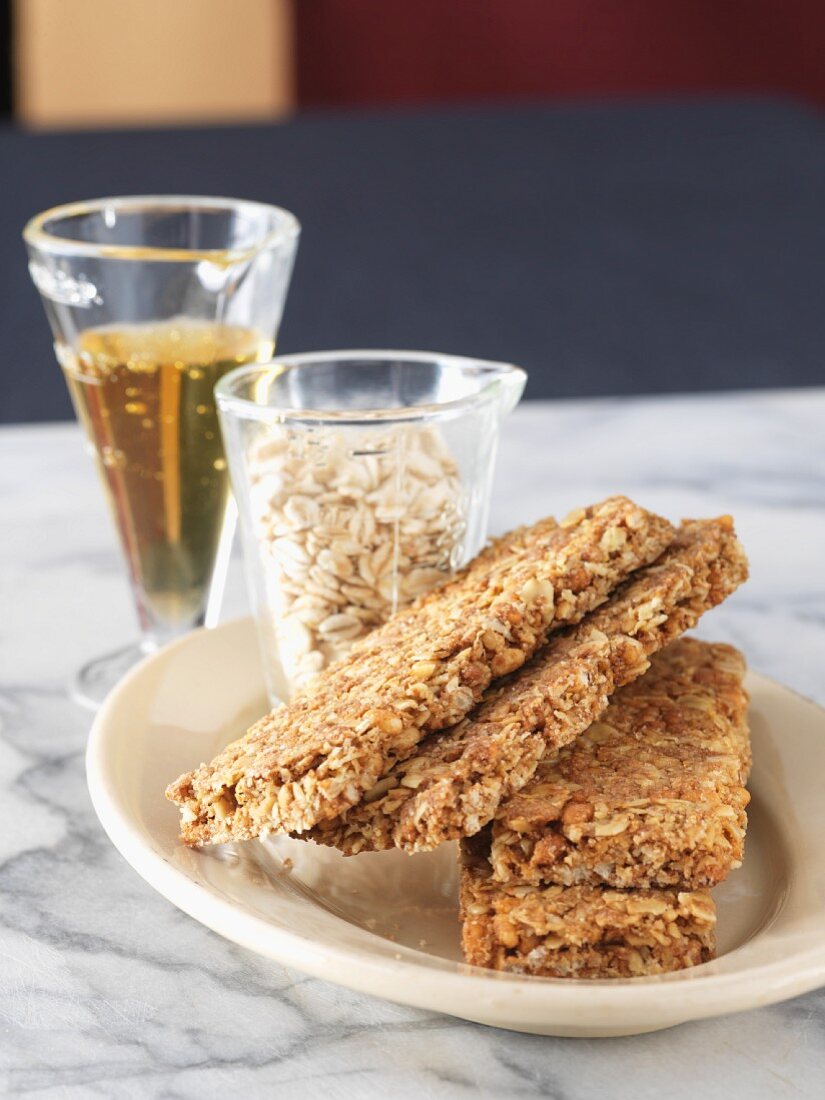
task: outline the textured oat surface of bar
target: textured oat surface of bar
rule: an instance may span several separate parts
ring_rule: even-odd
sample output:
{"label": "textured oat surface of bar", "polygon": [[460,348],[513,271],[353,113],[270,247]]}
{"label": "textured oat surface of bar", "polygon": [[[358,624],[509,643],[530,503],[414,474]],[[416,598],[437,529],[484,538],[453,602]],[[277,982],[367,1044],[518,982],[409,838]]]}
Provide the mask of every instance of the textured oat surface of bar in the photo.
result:
{"label": "textured oat surface of bar", "polygon": [[549,631],[574,623],[603,601],[629,573],[657,557],[673,536],[670,523],[617,496],[568,517],[558,528],[545,522],[517,535],[512,553],[489,552],[489,567],[469,567],[454,581],[425,598],[358,643],[347,657],[328,668],[290,704],[272,712],[210,762],[178,778],[166,792],[181,808],[181,836],[187,843],[198,844],[250,838],[274,831],[301,831],[354,805],[396,761],[412,754],[423,736],[461,721],[493,680],[516,670],[545,642]]}
{"label": "textured oat surface of bar", "polygon": [[471,840],[462,841],[462,865],[460,875],[460,898],[463,952],[468,963],[497,970],[548,977],[593,979],[642,977],[686,968],[712,959],[715,949],[715,905],[708,891],[669,889],[623,891],[584,885],[570,887],[496,883],[485,853],[489,838],[486,831]]}
{"label": "textured oat surface of bar", "polygon": [[492,826],[491,862],[497,880],[600,885],[624,888],[680,885],[692,889],[714,886],[741,864],[747,820],[745,810],[750,797],[744,787],[750,764],[746,693],[741,685],[746,665],[741,654],[730,646],[682,638],[653,658],[651,669],[641,679],[617,692],[603,716],[568,747],[544,755],[531,782],[500,807]]}
{"label": "textured oat surface of bar", "polygon": [[412,852],[431,849],[442,842],[475,833],[492,818],[500,804],[529,780],[545,752],[569,743],[599,717],[614,690],[644,674],[649,665],[649,657],[695,624],[702,614],[723,600],[747,577],[747,563],[728,516],[715,520],[685,521],[669,549],[653,565],[636,573],[601,607],[578,625],[553,640],[528,666],[488,692],[479,707],[455,727],[425,739],[414,754],[383,777],[357,806],[311,831],[312,838],[349,854],[398,846]]}

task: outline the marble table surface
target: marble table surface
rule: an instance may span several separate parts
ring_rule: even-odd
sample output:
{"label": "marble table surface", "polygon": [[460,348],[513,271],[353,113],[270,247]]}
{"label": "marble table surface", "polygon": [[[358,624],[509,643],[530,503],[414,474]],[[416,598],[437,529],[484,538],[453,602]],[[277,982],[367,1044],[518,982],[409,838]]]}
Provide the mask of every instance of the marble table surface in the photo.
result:
{"label": "marble table surface", "polygon": [[[0,838],[0,1089],[5,1096],[210,1098],[234,1094],[286,1098],[538,1096],[565,1098],[820,1097],[825,1073],[825,989],[777,1006],[634,1038],[603,1040],[564,1040],[512,1034],[358,995],[260,959],[210,933],[153,892],[114,851],[94,818],[85,787],[83,752],[91,716],[66,699],[66,678],[84,659],[131,640],[135,622],[101,494],[75,425],[0,430],[0,482],[4,517],[0,547],[0,777],[5,816]],[[752,561],[752,582],[703,624],[703,635],[731,641],[745,650],[752,665],[825,704],[825,390],[522,405],[504,427],[491,525],[493,532],[621,490],[674,517],[733,512]],[[237,561],[233,562],[226,614],[239,614],[246,605]]]}

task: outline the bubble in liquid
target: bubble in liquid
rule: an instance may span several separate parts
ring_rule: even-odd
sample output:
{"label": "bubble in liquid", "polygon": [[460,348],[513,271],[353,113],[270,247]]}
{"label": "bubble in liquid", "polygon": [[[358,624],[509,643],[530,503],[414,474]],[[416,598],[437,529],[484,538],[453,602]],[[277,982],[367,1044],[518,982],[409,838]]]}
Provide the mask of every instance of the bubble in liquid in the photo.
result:
{"label": "bubble in liquid", "polygon": [[154,425],[154,421],[150,418],[144,418],[141,422],[142,427],[146,429],[151,429]]}
{"label": "bubble in liquid", "polygon": [[203,378],[204,374],[202,370],[198,368],[191,368],[188,373],[190,378],[194,380],[199,380]]}
{"label": "bubble in liquid", "polygon": [[204,404],[198,404],[196,407],[196,411],[199,415],[203,415],[209,412],[209,407]]}
{"label": "bubble in liquid", "polygon": [[138,387],[130,386],[125,389],[125,395],[128,397],[135,397],[139,396],[140,391]]}
{"label": "bubble in liquid", "polygon": [[221,471],[226,470],[226,460],[220,457],[214,460],[213,465],[214,469]]}
{"label": "bubble in liquid", "polygon": [[100,454],[103,465],[110,469],[123,468],[126,464],[126,457],[123,451],[109,445],[106,445],[101,448]]}
{"label": "bubble in liquid", "polygon": [[144,415],[147,411],[147,406],[144,402],[136,401],[132,401],[125,404],[124,408],[127,413],[133,415]]}

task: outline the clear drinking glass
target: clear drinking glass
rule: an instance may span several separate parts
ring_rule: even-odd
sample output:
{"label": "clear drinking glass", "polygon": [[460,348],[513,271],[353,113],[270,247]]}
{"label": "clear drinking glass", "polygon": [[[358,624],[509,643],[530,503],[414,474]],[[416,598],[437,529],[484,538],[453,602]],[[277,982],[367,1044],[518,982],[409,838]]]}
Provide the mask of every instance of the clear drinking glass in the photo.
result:
{"label": "clear drinking glass", "polygon": [[218,611],[235,517],[214,400],[214,382],[240,364],[268,359],[273,353],[299,235],[298,221],[287,211],[260,203],[213,198],[154,196],[103,199],[54,208],[32,219],[24,230],[32,278],[41,294],[75,410],[87,433],[89,452],[95,457],[127,562],[141,633],[140,642],[90,663],[78,673],[73,694],[80,701],[95,708],[122,674],[148,651],[199,624],[212,623]]}
{"label": "clear drinking glass", "polygon": [[517,404],[527,376],[516,366],[451,356],[389,351],[349,351],[290,356],[237,369],[222,377],[215,390],[240,519],[248,577],[271,699],[300,687],[382,621],[463,564],[480,549],[486,536],[491,488],[501,417]]}

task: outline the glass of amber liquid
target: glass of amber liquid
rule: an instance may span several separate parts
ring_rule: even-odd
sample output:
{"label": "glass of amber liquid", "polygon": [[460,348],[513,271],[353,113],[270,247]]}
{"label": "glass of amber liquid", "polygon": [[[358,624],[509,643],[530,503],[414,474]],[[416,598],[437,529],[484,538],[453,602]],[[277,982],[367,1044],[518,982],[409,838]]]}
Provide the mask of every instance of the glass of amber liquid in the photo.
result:
{"label": "glass of amber liquid", "polygon": [[93,661],[78,672],[72,691],[76,699],[95,709],[118,679],[145,654],[196,625],[212,625],[218,613],[235,519],[213,391],[222,374],[240,365],[272,358],[300,232],[296,217],[277,207],[246,201],[194,197],[156,196],[103,199],[57,207],[34,217],[24,229],[31,275],[40,293],[53,333],[56,353],[98,469],[123,548],[140,625],[139,642]]}

